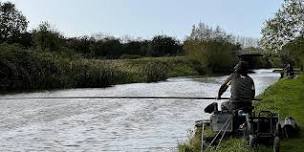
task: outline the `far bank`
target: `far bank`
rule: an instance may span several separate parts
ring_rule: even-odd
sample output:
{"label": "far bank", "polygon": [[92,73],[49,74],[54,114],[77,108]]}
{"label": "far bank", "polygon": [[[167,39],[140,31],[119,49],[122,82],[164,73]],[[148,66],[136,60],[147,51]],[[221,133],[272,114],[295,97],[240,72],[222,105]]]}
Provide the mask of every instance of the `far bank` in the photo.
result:
{"label": "far bank", "polygon": [[134,59],[87,59],[73,54],[69,54],[66,52],[47,52],[32,50],[26,50],[14,45],[3,45],[0,49],[0,66],[1,77],[0,86],[0,92],[12,92],[38,90],[60,89],[73,88],[100,88],[118,84],[141,82],[155,82],[165,80],[169,77],[206,75],[211,74],[206,71],[202,72],[203,70],[184,56],[160,57],[149,57]]}

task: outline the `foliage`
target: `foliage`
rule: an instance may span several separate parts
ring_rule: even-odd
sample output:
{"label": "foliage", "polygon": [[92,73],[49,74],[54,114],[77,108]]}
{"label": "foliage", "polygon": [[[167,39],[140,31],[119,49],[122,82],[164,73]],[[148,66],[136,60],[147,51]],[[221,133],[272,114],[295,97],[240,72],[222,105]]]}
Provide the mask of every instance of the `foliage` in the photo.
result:
{"label": "foliage", "polygon": [[0,44],[0,73],[1,77],[0,82],[0,91],[11,91],[35,89],[52,89],[59,88],[82,87],[106,87],[112,84],[121,83],[128,80],[125,79],[126,73],[113,68],[110,63],[95,62],[79,58],[70,58],[60,55],[56,52],[48,52],[36,50],[34,51],[24,49],[17,45]]}
{"label": "foliage", "polygon": [[[124,41],[118,38],[112,37],[90,37],[86,36],[70,38],[66,38],[57,31],[52,28],[48,22],[42,22],[39,27],[30,32],[26,32],[27,24],[26,18],[16,9],[14,4],[9,2],[5,3],[1,3],[1,23],[0,28],[2,36],[0,43],[1,83],[1,90],[46,89],[57,88],[80,87],[102,87],[113,84],[131,82],[141,82],[145,81],[152,82],[166,79],[169,76],[192,75],[205,74],[209,71],[214,72],[227,72],[235,61],[234,49],[240,47],[232,43],[231,36],[225,33],[222,29],[218,27],[214,30],[206,26],[200,25],[192,31],[198,31],[187,39],[185,48],[189,48],[189,57],[193,56],[193,61],[180,57],[164,58],[136,59],[147,56],[176,56],[184,54],[183,45],[179,41],[172,37],[164,35],[158,35],[149,40],[136,39]],[[126,62],[121,66],[113,63],[121,64],[119,58],[124,58]],[[107,59],[116,59],[115,62]],[[203,55],[196,56],[196,53]],[[203,37],[207,37],[208,41]],[[195,48],[192,53],[192,48]]]}
{"label": "foliage", "polygon": [[96,57],[104,57],[108,59],[115,59],[120,57],[122,53],[122,45],[119,39],[111,38],[105,38],[107,39],[100,40],[93,44],[92,48],[93,48],[92,50],[95,54]]}
{"label": "foliage", "polygon": [[161,35],[156,36],[151,40],[128,40],[127,42],[123,42],[119,39],[114,37],[107,37],[97,38],[85,36],[81,37],[67,38],[63,37],[59,32],[53,29],[48,22],[42,22],[39,27],[30,32],[26,32],[27,24],[26,18],[16,9],[14,4],[8,2],[4,3],[1,3],[0,18],[0,28],[1,32],[0,39],[0,44],[5,42],[8,43],[17,43],[29,48],[33,47],[37,50],[59,52],[62,50],[69,50],[79,54],[86,58],[118,59],[123,55],[124,58],[128,57],[132,58],[135,56],[174,56],[180,54],[182,51],[182,45],[172,37]]}
{"label": "foliage", "polygon": [[143,70],[145,71],[142,73],[145,73],[146,82],[156,82],[158,81],[167,79],[168,75],[168,70],[166,66],[165,65],[154,62],[151,62],[147,64],[146,65]]}
{"label": "foliage", "polygon": [[145,69],[149,63],[153,63],[162,65],[162,66],[166,67],[168,73],[167,76],[170,77],[183,76],[198,75],[198,71],[196,71],[192,62],[187,58],[183,56],[179,56],[175,57],[146,57],[135,59],[122,59],[116,60],[113,63],[115,67],[124,70],[128,70],[129,72],[136,73],[136,76],[140,76],[142,78],[147,76],[143,75],[142,74],[144,73]]}
{"label": "foliage", "polygon": [[197,127],[195,131],[190,133],[188,138],[189,138],[187,143],[179,144],[178,147],[179,152],[200,152],[201,150],[201,142],[202,130],[200,126],[198,129]]}
{"label": "foliage", "polygon": [[264,49],[273,51],[277,52],[281,50],[284,45],[298,37],[303,37],[304,31],[304,1],[302,0],[285,0],[284,3],[272,19],[267,20],[262,30],[262,37],[260,41],[260,44]]}
{"label": "foliage", "polygon": [[133,58],[136,56],[174,56],[180,54],[182,50],[181,44],[173,38],[168,36],[156,36],[151,40],[129,40],[124,43],[119,39],[114,37],[106,37],[98,39],[91,37],[84,36],[79,38],[70,38],[65,40],[65,45],[66,47],[76,51],[76,52],[81,53],[84,57],[93,58],[100,58],[111,59],[126,58],[128,57]]}
{"label": "foliage", "polygon": [[[205,69],[207,68],[210,71],[216,73],[229,72],[229,70],[231,70],[237,59],[236,54],[236,50],[240,49],[239,48],[238,46],[225,41],[218,41],[214,40],[206,41],[191,40],[187,40],[184,44],[184,48],[188,57],[195,63],[196,63],[198,67],[202,67],[200,68]],[[204,71],[206,70],[201,70]]]}
{"label": "foliage", "polygon": [[5,42],[10,43],[14,41],[22,41],[23,38],[26,37],[25,33],[28,25],[28,21],[27,21],[25,16],[23,16],[21,12],[16,9],[14,4],[10,2],[3,2],[5,3],[0,2],[0,43],[1,43]]}
{"label": "foliage", "polygon": [[73,50],[78,53],[83,55],[85,57],[91,58],[95,56],[95,52],[93,52],[92,47],[96,40],[92,37],[84,36],[83,37],[75,38],[71,38],[65,39],[65,47],[69,48],[69,49]]}
{"label": "foliage", "polygon": [[240,45],[231,43],[232,40],[230,35],[226,34],[219,26],[215,30],[208,26],[200,22],[196,28],[195,24],[190,35],[184,43],[184,49],[188,57],[195,63],[197,68],[201,68],[200,73],[204,73],[207,71],[214,73],[222,73],[229,72],[232,68],[236,61],[237,57],[236,51],[240,50]]}
{"label": "foliage", "polygon": [[299,37],[285,45],[282,50],[283,50],[284,54],[282,56],[283,59],[285,59],[285,63],[293,63],[299,66],[303,67],[304,63],[304,37]]}
{"label": "foliage", "polygon": [[0,44],[5,42],[10,44],[17,43],[22,45],[27,48],[34,48],[38,50],[58,52],[65,49],[77,53],[86,58],[113,59],[118,59],[123,55],[124,58],[128,57],[132,58],[135,56],[175,56],[182,53],[182,45],[172,37],[164,35],[157,35],[151,40],[129,40],[125,42],[118,38],[108,36],[106,37],[90,37],[86,36],[70,38],[65,38],[57,31],[53,29],[48,22],[42,22],[37,28],[30,32],[26,32],[26,30],[28,23],[25,17],[22,13],[15,8],[15,5],[10,2],[3,3],[0,3],[0,29],[1,33],[0,38]]}
{"label": "foliage", "polygon": [[151,47],[152,47],[150,52],[148,52],[149,55],[154,56],[170,56],[175,55],[179,53],[180,53],[181,49],[179,42],[176,40],[174,38],[162,35],[159,35],[154,37],[151,42]]}
{"label": "foliage", "polygon": [[70,78],[73,78],[75,83],[75,87],[88,88],[95,88],[108,86],[112,84],[115,84],[118,80],[116,79],[118,74],[123,74],[118,71],[113,69],[110,64],[104,63],[95,63],[91,61],[87,60],[76,60],[78,61],[74,61],[70,62],[70,69],[72,77]]}
{"label": "foliage", "polygon": [[54,30],[52,30],[50,24],[47,22],[42,22],[39,26],[39,28],[33,31],[33,40],[37,48],[44,51],[48,50],[49,51],[57,51],[63,47],[63,36],[58,32]]}
{"label": "foliage", "polygon": [[218,40],[227,41],[231,40],[231,35],[226,34],[225,31],[218,26],[214,29],[205,24],[200,22],[198,25],[193,25],[191,34],[190,35],[187,39],[203,41]]}
{"label": "foliage", "polygon": [[109,60],[82,59],[82,57],[69,54],[68,50],[64,52],[54,52],[38,50],[33,50],[27,49],[17,44],[12,45],[4,43],[0,45],[0,92],[25,90],[69,88],[80,88],[103,87],[115,84],[138,82],[153,82],[161,80],[165,80],[168,76],[191,75],[195,75],[196,71],[192,67],[191,63],[186,58],[182,57],[141,58],[137,59]]}
{"label": "foliage", "polygon": [[58,74],[59,75],[63,73],[62,67],[58,65],[65,65],[65,63],[58,64],[61,62],[65,62],[65,60],[61,58],[55,56],[49,53],[45,53],[43,54],[35,52],[22,49],[19,45],[12,45],[2,44],[0,47],[0,60],[2,65],[0,70],[2,74],[1,81],[1,86],[2,84],[1,91],[16,90],[36,89],[41,88],[54,88],[64,86],[58,78]]}
{"label": "foliage", "polygon": [[191,34],[190,35],[187,39],[197,40],[204,41],[215,40],[219,41],[218,40],[226,41],[231,43],[240,45],[240,46],[245,48],[250,47],[257,47],[257,43],[258,41],[257,39],[248,37],[231,35],[232,34],[227,34],[220,26],[216,26],[216,28],[215,29],[201,22],[197,24],[199,25],[193,25]]}
{"label": "foliage", "polygon": [[132,58],[132,55],[147,56],[149,51],[151,50],[150,41],[146,40],[142,41],[132,40],[130,40],[124,44],[123,45],[123,55],[131,55]]}

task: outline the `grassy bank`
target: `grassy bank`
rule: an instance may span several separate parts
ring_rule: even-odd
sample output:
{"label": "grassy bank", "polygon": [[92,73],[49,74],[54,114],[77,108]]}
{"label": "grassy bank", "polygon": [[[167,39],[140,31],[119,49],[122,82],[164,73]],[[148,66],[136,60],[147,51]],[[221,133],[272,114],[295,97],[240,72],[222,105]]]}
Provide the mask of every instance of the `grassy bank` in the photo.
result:
{"label": "grassy bank", "polygon": [[165,66],[169,77],[184,76],[194,75],[198,75],[199,74],[195,69],[193,63],[188,60],[185,56],[179,56],[175,57],[147,57],[135,59],[126,59],[108,60],[104,60],[107,62],[112,63],[114,67],[123,70],[127,70],[131,72],[136,72],[141,71],[144,67],[145,66],[150,63],[159,64]]}
{"label": "grassy bank", "polygon": [[94,59],[86,59],[69,52],[68,50],[64,50],[61,52],[55,52],[24,49],[17,45],[12,45],[0,44],[0,92],[4,93],[14,91],[41,90],[67,88],[91,88],[106,87],[110,85],[127,83],[142,82],[153,82],[165,80],[169,77],[180,76],[198,75],[198,73],[193,67],[193,63],[189,61],[186,57],[156,57],[133,59],[118,59],[114,60]]}
{"label": "grassy bank", "polygon": [[279,82],[267,89],[263,95],[262,94],[263,101],[257,104],[256,107],[259,110],[270,110],[279,113],[281,118],[285,118],[287,116],[292,116],[297,122],[301,129],[299,136],[296,138],[288,139],[284,139],[281,143],[281,150],[284,152],[302,152],[304,148],[304,109],[304,93],[303,95],[304,89],[304,75],[300,75],[297,79],[291,80],[283,80]]}
{"label": "grassy bank", "polygon": [[[283,139],[281,142],[281,152],[302,152],[304,148],[304,101],[304,74],[295,79],[291,80],[287,79],[281,80],[272,86],[267,89],[261,96],[263,100],[256,104],[254,108],[258,111],[263,110],[270,110],[279,113],[281,119],[283,119],[287,116],[292,116],[296,120],[299,125],[301,129],[300,133],[297,137],[289,139]],[[241,139],[233,138],[224,141],[221,146],[216,152],[253,152],[252,148],[249,148],[246,142]],[[201,132],[197,131],[193,137],[189,139],[187,143],[179,145],[179,152],[200,152],[200,136]],[[265,152],[271,152],[273,148],[269,147],[261,147],[258,151]],[[211,152],[216,150],[210,150]]]}

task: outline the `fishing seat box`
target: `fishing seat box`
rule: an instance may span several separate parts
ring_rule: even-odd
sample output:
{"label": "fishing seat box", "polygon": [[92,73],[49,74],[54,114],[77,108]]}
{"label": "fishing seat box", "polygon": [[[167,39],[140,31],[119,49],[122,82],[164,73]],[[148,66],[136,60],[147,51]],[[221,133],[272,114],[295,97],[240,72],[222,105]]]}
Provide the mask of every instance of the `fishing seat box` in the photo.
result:
{"label": "fishing seat box", "polygon": [[218,132],[222,130],[223,131],[229,132],[233,132],[233,114],[231,112],[221,111],[217,111],[219,112],[214,112],[211,116],[210,120],[211,128],[213,131]]}

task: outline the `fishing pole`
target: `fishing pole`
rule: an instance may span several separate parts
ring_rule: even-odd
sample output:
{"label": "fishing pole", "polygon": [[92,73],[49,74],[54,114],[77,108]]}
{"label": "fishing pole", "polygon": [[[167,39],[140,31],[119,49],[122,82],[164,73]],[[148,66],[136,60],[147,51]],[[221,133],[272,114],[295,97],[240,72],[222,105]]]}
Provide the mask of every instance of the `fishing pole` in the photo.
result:
{"label": "fishing pole", "polygon": [[[168,100],[173,99],[177,99],[194,100],[227,100],[231,98],[227,97],[223,97],[219,99],[218,99],[215,97],[191,97],[173,96],[63,96],[59,97],[4,97],[0,98],[0,100],[37,100],[41,99],[50,100],[71,99],[166,99]],[[262,99],[254,99],[253,100],[259,101]]]}

